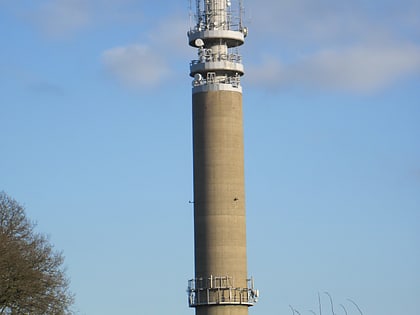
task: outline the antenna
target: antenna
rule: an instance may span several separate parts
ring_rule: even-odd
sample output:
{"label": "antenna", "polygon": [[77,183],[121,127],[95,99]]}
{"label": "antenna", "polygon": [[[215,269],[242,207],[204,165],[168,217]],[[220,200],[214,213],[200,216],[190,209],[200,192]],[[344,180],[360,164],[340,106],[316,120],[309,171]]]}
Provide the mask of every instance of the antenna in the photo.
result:
{"label": "antenna", "polygon": [[[193,89],[207,89],[208,85],[218,84],[218,89],[223,85],[227,88],[241,92],[240,77],[244,75],[244,68],[238,47],[242,45],[246,36],[248,35],[248,29],[243,26],[243,0],[195,0],[195,5],[196,11],[188,33],[189,43],[192,47],[198,48],[198,58],[190,63],[190,76],[194,78],[193,85]],[[204,80],[197,81],[194,76],[199,73]]]}
{"label": "antenna", "polygon": [[195,40],[195,46],[201,48],[204,46],[204,41],[201,39],[199,38]]}

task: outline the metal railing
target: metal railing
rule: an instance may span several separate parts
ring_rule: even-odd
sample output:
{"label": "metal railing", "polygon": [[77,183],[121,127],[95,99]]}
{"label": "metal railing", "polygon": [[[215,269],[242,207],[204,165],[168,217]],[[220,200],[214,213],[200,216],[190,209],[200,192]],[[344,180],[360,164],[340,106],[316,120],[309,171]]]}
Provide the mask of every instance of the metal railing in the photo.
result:
{"label": "metal railing", "polygon": [[216,72],[208,72],[206,77],[205,78],[200,75],[197,76],[199,77],[195,77],[192,83],[193,86],[198,86],[210,84],[229,84],[233,86],[234,87],[239,87],[240,85],[241,80],[239,75],[231,76],[226,75],[222,76],[216,76]]}
{"label": "metal railing", "polygon": [[251,306],[256,303],[259,294],[258,290],[254,290],[253,279],[247,279],[247,287],[243,288],[234,286],[233,278],[228,276],[221,276],[219,277],[211,276],[208,278],[197,278],[189,280],[188,285],[188,300],[190,308],[203,305],[244,305]]}
{"label": "metal railing", "polygon": [[230,53],[224,54],[220,53],[216,54],[213,54],[211,49],[200,49],[198,53],[198,56],[200,58],[196,60],[192,60],[190,65],[201,63],[210,62],[225,61],[242,64],[242,56],[238,53]]}

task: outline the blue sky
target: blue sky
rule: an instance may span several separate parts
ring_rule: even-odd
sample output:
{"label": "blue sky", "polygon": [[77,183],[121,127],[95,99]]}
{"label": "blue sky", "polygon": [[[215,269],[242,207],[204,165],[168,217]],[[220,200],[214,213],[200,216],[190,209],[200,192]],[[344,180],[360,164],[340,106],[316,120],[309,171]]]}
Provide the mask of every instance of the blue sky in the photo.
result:
{"label": "blue sky", "polygon": [[[254,276],[262,296],[250,314],[291,314],[290,304],[302,314],[317,309],[317,292],[321,293],[323,314],[331,313],[326,290],[333,296],[336,314],[343,315],[342,303],[350,315],[359,313],[347,299],[355,300],[364,313],[374,315],[420,314],[420,262],[420,2],[416,0],[386,1],[268,0],[246,2],[246,20],[250,33],[242,50],[246,71],[243,81],[249,274]],[[193,245],[192,198],[191,86],[187,65],[197,52],[187,46],[188,1],[74,0],[0,1],[0,34],[3,39],[0,51],[0,188],[26,206],[29,217],[38,222],[38,230],[49,234],[52,243],[64,253],[78,312],[83,315],[140,314],[194,314],[187,306],[186,286],[193,273]]]}

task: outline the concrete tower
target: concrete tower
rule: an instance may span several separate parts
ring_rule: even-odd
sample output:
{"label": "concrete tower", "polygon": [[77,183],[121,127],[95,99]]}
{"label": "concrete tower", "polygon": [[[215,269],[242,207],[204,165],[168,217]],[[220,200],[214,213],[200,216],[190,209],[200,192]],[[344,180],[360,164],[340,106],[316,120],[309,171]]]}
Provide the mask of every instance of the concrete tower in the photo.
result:
{"label": "concrete tower", "polygon": [[253,288],[253,280],[248,278],[247,268],[244,176],[244,162],[242,108],[242,90],[239,79],[245,73],[238,47],[243,44],[248,31],[242,24],[242,0],[195,0],[195,10],[192,26],[188,33],[189,45],[198,49],[198,58],[190,63],[190,75],[194,78],[192,90],[194,177],[194,224],[195,246],[195,278],[189,281],[188,291],[189,295],[189,305],[196,308],[196,315],[248,315],[248,307],[256,302],[258,291]]}

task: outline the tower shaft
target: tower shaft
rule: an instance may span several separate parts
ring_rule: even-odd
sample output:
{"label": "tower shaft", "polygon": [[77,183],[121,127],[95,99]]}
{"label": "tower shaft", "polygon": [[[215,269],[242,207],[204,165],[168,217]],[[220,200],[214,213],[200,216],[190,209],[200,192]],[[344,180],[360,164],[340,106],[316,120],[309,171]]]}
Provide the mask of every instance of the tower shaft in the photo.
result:
{"label": "tower shaft", "polygon": [[[242,113],[242,93],[228,91],[200,92],[193,95],[194,193],[195,265],[195,277],[204,281],[199,285],[203,291],[196,296],[198,304],[204,304],[196,309],[196,315],[234,315],[246,315],[248,303],[246,249],[245,203],[244,182],[243,142]],[[228,308],[229,303],[236,306]]]}

